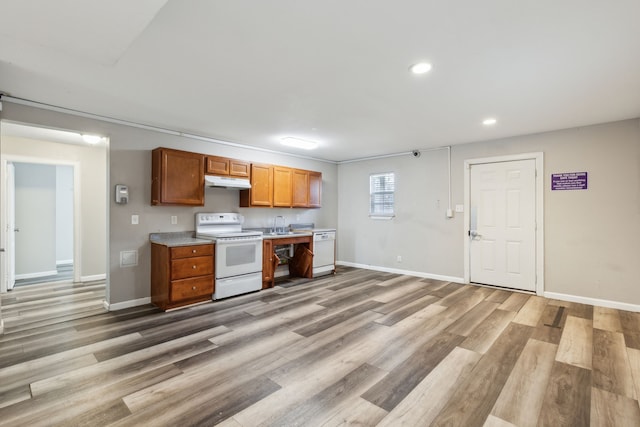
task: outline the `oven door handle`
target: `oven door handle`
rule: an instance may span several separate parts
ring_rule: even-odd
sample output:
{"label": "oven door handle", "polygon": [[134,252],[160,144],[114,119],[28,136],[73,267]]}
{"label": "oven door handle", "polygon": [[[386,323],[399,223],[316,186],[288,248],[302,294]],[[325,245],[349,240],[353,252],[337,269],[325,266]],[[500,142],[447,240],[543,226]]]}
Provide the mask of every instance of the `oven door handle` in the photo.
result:
{"label": "oven door handle", "polygon": [[230,238],[232,239],[216,239],[216,244],[242,244],[256,242],[262,241],[264,239],[260,236],[255,236],[257,237],[246,238],[236,239]]}

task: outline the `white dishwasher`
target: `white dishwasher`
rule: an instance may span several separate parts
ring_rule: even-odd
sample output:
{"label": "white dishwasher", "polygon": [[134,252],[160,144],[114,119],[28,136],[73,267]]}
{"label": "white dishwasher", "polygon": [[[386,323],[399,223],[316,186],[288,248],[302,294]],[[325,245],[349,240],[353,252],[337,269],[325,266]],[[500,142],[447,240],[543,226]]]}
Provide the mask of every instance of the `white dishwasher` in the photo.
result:
{"label": "white dishwasher", "polygon": [[324,230],[315,229],[313,232],[313,277],[327,274],[331,274],[335,272],[335,245],[336,229],[322,229]]}

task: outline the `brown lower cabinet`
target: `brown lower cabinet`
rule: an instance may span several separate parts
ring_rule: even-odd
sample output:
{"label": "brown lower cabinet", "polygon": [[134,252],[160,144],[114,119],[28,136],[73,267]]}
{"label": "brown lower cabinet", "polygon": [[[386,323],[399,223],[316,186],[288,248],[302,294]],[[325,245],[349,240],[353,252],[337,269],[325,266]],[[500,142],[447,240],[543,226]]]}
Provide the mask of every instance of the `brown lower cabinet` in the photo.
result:
{"label": "brown lower cabinet", "polygon": [[214,245],[210,244],[172,247],[161,244],[151,243],[151,302],[155,305],[164,310],[175,308],[199,302],[211,300],[214,290]]}
{"label": "brown lower cabinet", "polygon": [[[263,282],[262,289],[272,288],[275,284],[275,272],[280,260],[275,253],[275,246],[289,245],[292,244],[295,246],[294,257],[290,260],[289,271],[291,277],[301,277],[312,278],[312,271],[311,264],[313,255],[311,251],[312,241],[312,236],[294,236],[271,239],[263,239],[263,265],[262,278]],[[296,267],[303,265],[310,268],[301,269]]]}

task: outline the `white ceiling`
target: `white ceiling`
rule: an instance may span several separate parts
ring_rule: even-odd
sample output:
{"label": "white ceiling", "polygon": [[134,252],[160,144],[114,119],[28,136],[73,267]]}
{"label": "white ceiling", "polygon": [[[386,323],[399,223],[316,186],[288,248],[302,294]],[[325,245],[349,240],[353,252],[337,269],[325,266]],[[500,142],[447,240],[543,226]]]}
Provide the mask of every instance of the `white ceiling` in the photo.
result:
{"label": "white ceiling", "polygon": [[[640,0],[439,1],[417,0],[232,1],[210,0],[171,1],[161,0],[0,0],[0,90],[12,96],[227,141],[337,161],[640,117]],[[312,152],[280,146],[280,137],[293,136],[319,141],[322,145]],[[418,77],[409,73],[408,66],[423,59],[433,64],[432,72]],[[495,127],[483,127],[481,121],[489,116],[499,119]]]}

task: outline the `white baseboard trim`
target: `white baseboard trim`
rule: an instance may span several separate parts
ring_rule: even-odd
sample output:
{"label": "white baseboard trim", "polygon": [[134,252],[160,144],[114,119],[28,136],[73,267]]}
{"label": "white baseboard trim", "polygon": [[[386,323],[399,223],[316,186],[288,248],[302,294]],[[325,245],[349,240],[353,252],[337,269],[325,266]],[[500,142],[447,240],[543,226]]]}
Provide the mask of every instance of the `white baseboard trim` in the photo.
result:
{"label": "white baseboard trim", "polygon": [[73,259],[68,259],[70,260],[58,260],[56,261],[56,265],[73,265]]}
{"label": "white baseboard trim", "polygon": [[42,272],[34,273],[16,274],[15,277],[16,280],[26,279],[30,279],[44,277],[57,275],[58,274],[57,270],[53,270],[51,271],[46,271]]}
{"label": "white baseboard trim", "polygon": [[385,267],[375,266],[364,264],[354,263],[343,261],[337,261],[336,264],[343,266],[358,268],[391,273],[397,274],[414,276],[418,277],[464,284],[464,279],[460,277],[448,276],[433,274],[422,272],[411,271]]}
{"label": "white baseboard trim", "polygon": [[103,302],[104,306],[107,311],[116,311],[128,308],[149,304],[151,303],[151,297],[146,297],[144,298],[140,298],[138,299],[125,301],[117,303],[109,304],[106,300]]}
{"label": "white baseboard trim", "polygon": [[573,302],[597,306],[635,312],[640,312],[640,305],[631,304],[615,301],[592,298],[552,292],[544,292],[543,297],[548,298],[555,299],[564,301]]}
{"label": "white baseboard trim", "polygon": [[106,280],[106,274],[97,274],[99,275],[81,276],[80,281],[82,282],[86,282],[102,280]]}

